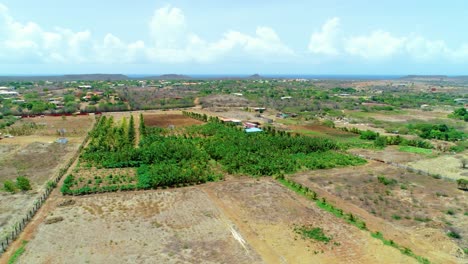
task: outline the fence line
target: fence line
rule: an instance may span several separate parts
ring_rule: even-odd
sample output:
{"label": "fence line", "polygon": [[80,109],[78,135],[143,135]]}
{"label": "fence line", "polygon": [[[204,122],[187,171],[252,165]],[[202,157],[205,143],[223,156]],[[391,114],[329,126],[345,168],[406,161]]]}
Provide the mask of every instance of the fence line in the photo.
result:
{"label": "fence line", "polygon": [[[52,186],[46,183],[46,189],[38,199],[34,201],[33,206],[29,212],[17,223],[13,226],[13,230],[3,238],[0,239],[0,256],[5,252],[10,244],[17,238],[44,203],[47,199],[52,191],[55,187]],[[92,131],[94,130],[100,119],[100,117],[96,115],[96,119],[91,130],[87,134],[84,139],[81,143],[77,151],[64,167],[60,169],[58,175],[51,181],[57,184],[65,174],[81,153],[82,150],[89,139]]]}

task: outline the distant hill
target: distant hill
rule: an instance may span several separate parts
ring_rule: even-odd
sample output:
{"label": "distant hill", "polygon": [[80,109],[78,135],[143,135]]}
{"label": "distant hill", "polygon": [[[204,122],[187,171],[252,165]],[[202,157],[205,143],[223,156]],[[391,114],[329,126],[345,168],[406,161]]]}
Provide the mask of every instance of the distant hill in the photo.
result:
{"label": "distant hill", "polygon": [[248,77],[246,78],[249,79],[263,79],[263,77],[258,74],[254,74]]}
{"label": "distant hill", "polygon": [[164,75],[154,76],[149,76],[141,78],[138,79],[153,80],[159,80],[164,79],[169,80],[186,79],[192,79],[192,77],[186,75],[174,74],[162,74]]}
{"label": "distant hill", "polygon": [[448,76],[444,75],[409,75],[401,77],[401,79],[408,80],[435,80],[435,79],[439,80],[441,79],[445,79],[449,78]]}

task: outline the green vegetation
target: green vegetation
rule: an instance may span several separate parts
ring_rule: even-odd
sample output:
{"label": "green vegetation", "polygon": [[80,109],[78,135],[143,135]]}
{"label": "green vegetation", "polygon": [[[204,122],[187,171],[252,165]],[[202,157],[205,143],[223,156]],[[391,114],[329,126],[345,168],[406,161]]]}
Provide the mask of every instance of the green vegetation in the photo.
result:
{"label": "green vegetation", "polygon": [[62,193],[73,194],[84,194],[96,192],[111,191],[131,189],[144,189],[173,186],[173,187],[219,180],[223,178],[220,169],[231,174],[245,174],[253,176],[269,176],[295,172],[299,170],[310,169],[322,169],[343,166],[364,164],[366,160],[353,156],[338,152],[339,146],[331,140],[327,139],[302,136],[293,136],[287,132],[266,128],[264,133],[248,134],[239,128],[223,124],[216,118],[210,118],[205,115],[184,112],[185,115],[208,122],[206,125],[189,127],[176,133],[168,129],[145,127],[140,121],[140,131],[142,135],[138,148],[134,146],[133,118],[128,125],[125,118],[120,124],[115,124],[113,118],[102,117],[95,129],[91,133],[91,140],[88,146],[81,155],[81,161],[97,168],[116,168],[133,167],[137,168],[137,179],[133,182],[112,183],[105,186],[79,182],[71,174],[62,188]]}
{"label": "green vegetation", "polygon": [[457,180],[457,185],[458,189],[464,190],[468,190],[468,180],[460,178],[460,179]]}
{"label": "green vegetation", "polygon": [[447,235],[448,236],[451,238],[457,239],[461,239],[461,235],[457,232],[453,230],[452,230],[448,232]]}
{"label": "green vegetation", "polygon": [[275,178],[282,184],[293,191],[309,199],[314,201],[318,207],[335,215],[336,217],[344,219],[347,222],[363,230],[367,230],[365,222],[359,219],[352,214],[351,213],[347,214],[341,209],[337,208],[328,202],[327,202],[325,198],[320,199],[317,194],[317,193],[311,190],[307,187],[305,187],[300,184],[288,179],[283,176],[279,176]]}
{"label": "green vegetation", "polygon": [[22,191],[27,191],[32,189],[30,182],[30,180],[24,176],[17,177],[15,184],[13,181],[9,180],[4,181],[3,186],[4,186],[4,190],[11,193],[15,193],[18,189]]}
{"label": "green vegetation", "polygon": [[384,238],[383,234],[377,231],[378,232],[373,232],[372,231],[371,236],[382,241],[384,245],[390,246],[395,248],[399,250],[402,254],[415,258],[419,263],[426,264],[430,264],[430,262],[428,259],[414,254],[411,249],[401,246],[397,244],[392,240],[388,240]]}
{"label": "green vegetation", "polygon": [[397,180],[393,179],[386,178],[386,177],[382,175],[377,177],[379,183],[381,183],[385,185],[393,185],[397,184]]}
{"label": "green vegetation", "polygon": [[413,132],[422,138],[427,139],[435,139],[449,141],[455,141],[464,140],[466,136],[463,132],[455,129],[455,128],[447,126],[446,124],[437,124],[420,123],[416,124],[408,124],[407,126],[411,133]]}
{"label": "green vegetation", "polygon": [[13,264],[17,262],[19,258],[25,251],[25,247],[28,241],[24,240],[23,240],[21,245],[13,254],[8,260],[8,264]]}
{"label": "green vegetation", "polygon": [[448,116],[451,118],[453,118],[463,120],[466,122],[468,122],[468,111],[463,107],[461,108],[457,108],[459,109],[453,110],[455,111]]}
{"label": "green vegetation", "polygon": [[29,179],[24,176],[18,176],[16,180],[16,184],[19,189],[23,191],[27,191],[32,189]]}
{"label": "green vegetation", "polygon": [[6,180],[4,183],[4,189],[9,192],[14,193],[16,192],[17,188],[17,187],[14,182],[10,180]]}
{"label": "green vegetation", "polygon": [[400,148],[399,146],[399,151],[407,152],[411,153],[424,154],[432,154],[432,150],[423,148],[408,146],[401,146]]}
{"label": "green vegetation", "polygon": [[303,237],[301,238],[306,238],[315,240],[321,242],[325,242],[325,244],[326,244],[331,241],[331,237],[326,236],[321,228],[315,228],[304,226],[300,226],[302,227],[294,227],[294,232],[295,232]]}

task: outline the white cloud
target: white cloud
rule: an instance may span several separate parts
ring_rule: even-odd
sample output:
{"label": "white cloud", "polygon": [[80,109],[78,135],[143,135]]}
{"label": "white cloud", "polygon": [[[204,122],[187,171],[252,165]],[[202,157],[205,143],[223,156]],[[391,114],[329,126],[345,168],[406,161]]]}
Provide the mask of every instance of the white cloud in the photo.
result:
{"label": "white cloud", "polygon": [[366,36],[351,37],[345,40],[345,49],[349,54],[362,57],[366,59],[383,59],[391,57],[402,51],[406,40],[405,38],[400,38],[392,36],[390,33],[381,30],[377,30]]}
{"label": "white cloud", "polygon": [[316,54],[333,55],[337,55],[340,53],[336,47],[337,38],[339,31],[339,25],[340,21],[338,17],[334,17],[326,22],[322,27],[320,32],[316,32],[311,35],[310,40],[308,47],[309,51]]}
{"label": "white cloud", "polygon": [[284,44],[274,30],[268,27],[258,27],[254,36],[235,31],[229,31],[223,34],[219,40],[208,42],[195,33],[191,32],[182,11],[176,7],[166,6],[156,10],[148,23],[149,45],[140,40],[128,43],[111,33],[106,34],[102,39],[94,37],[89,30],[85,30],[76,32],[65,28],[57,28],[50,31],[45,30],[35,23],[31,22],[23,23],[17,21],[9,15],[8,8],[0,3],[0,60],[4,63],[48,63],[52,62],[69,63],[144,63],[149,62],[180,63],[193,61],[201,63],[214,61],[227,56],[243,56],[248,55],[255,58],[277,58],[283,56],[291,56],[295,53]]}
{"label": "white cloud", "polygon": [[160,9],[156,10],[149,24],[151,34],[155,46],[149,49],[149,57],[153,60],[176,63],[189,61],[204,62],[210,62],[227,55],[232,52],[238,52],[259,58],[264,58],[269,55],[278,56],[291,56],[295,53],[284,44],[274,30],[268,27],[257,27],[255,36],[253,36],[236,31],[229,31],[223,35],[222,39],[212,42],[207,42],[196,34],[188,31],[188,27],[185,21],[185,17],[180,9],[167,6]]}

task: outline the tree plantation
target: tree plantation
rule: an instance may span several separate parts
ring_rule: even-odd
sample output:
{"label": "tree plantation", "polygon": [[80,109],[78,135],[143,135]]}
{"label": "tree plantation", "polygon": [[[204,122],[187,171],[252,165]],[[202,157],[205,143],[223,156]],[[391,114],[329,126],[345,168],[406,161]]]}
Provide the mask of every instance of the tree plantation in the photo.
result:
{"label": "tree plantation", "polygon": [[135,123],[132,115],[129,122],[124,118],[118,123],[111,117],[103,116],[96,127],[91,133],[91,140],[79,159],[85,166],[104,169],[121,168],[135,168],[137,177],[133,178],[124,176],[118,181],[102,181],[100,176],[95,176],[94,180],[82,181],[73,175],[69,175],[61,192],[68,194],[81,194],[122,190],[145,189],[164,187],[174,187],[219,180],[223,178],[223,173],[247,175],[255,177],[281,175],[296,172],[300,170],[332,168],[337,166],[358,165],[366,162],[362,159],[339,152],[339,147],[333,140],[295,135],[286,132],[269,129],[261,133],[245,133],[241,128],[221,123],[219,119],[193,113],[184,113],[185,115],[208,122],[203,125],[187,127],[177,133],[173,133],[170,129],[164,129],[156,127],[145,127],[142,117],[139,127],[141,141],[135,147]]}

